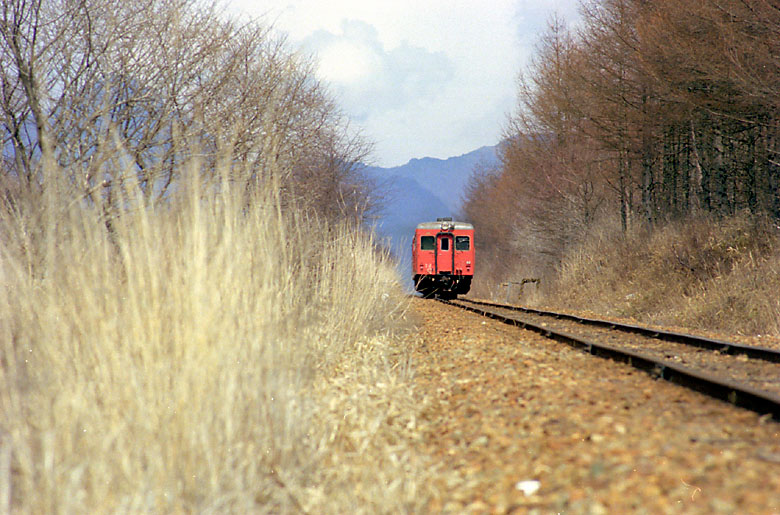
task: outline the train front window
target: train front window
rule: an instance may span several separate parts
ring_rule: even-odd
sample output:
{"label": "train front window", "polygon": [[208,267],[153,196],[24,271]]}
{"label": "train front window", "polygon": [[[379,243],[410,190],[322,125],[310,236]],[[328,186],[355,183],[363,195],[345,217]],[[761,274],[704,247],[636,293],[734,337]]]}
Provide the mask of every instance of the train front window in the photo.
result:
{"label": "train front window", "polygon": [[448,251],[449,249],[449,238],[442,238],[441,241],[441,250],[444,251]]}
{"label": "train front window", "polygon": [[468,251],[470,248],[470,238],[467,236],[457,236],[455,239],[455,249],[459,251]]}
{"label": "train front window", "polygon": [[435,238],[432,236],[422,236],[421,238],[421,242],[420,246],[421,250],[435,250]]}

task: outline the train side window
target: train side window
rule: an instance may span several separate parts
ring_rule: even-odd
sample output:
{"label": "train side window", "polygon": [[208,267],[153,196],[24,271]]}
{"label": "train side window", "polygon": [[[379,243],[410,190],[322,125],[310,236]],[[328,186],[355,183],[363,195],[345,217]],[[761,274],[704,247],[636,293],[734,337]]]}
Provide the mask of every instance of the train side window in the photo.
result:
{"label": "train side window", "polygon": [[435,238],[432,236],[422,236],[421,239],[421,244],[420,246],[421,250],[435,250]]}
{"label": "train side window", "polygon": [[455,240],[455,249],[459,251],[468,251],[470,248],[470,238],[467,236],[457,236]]}
{"label": "train side window", "polygon": [[449,238],[442,238],[441,241],[441,250],[444,251],[448,251],[449,249]]}

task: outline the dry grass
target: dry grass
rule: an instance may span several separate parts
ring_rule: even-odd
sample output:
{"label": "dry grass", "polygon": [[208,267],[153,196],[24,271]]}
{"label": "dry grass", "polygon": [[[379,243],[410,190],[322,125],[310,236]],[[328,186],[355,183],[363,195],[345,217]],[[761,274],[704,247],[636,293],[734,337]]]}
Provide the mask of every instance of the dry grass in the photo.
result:
{"label": "dry grass", "polygon": [[125,213],[112,219],[109,229],[97,210],[64,200],[63,189],[51,186],[32,209],[1,212],[0,223],[0,512],[63,513],[126,512],[291,512],[418,511],[427,498],[425,465],[409,450],[417,412],[407,380],[411,372],[394,330],[403,322],[405,303],[391,262],[377,251],[368,237],[348,227],[326,227],[317,220],[280,207],[270,192],[245,208],[228,186],[207,199],[195,185],[163,206],[147,207],[131,194],[124,198]]}
{"label": "dry grass", "polygon": [[769,220],[743,213],[728,219],[718,220],[705,218],[670,224],[653,232],[639,231],[623,236],[616,227],[602,227],[590,235],[583,245],[571,251],[561,265],[553,293],[548,302],[620,316],[626,316],[649,322],[682,325],[725,332],[780,335],[780,305],[776,293],[780,288],[780,229]]}

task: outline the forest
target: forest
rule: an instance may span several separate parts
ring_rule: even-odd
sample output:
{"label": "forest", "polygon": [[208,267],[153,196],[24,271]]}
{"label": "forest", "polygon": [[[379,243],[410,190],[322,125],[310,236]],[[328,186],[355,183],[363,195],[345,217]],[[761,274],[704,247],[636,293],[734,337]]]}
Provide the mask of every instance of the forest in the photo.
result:
{"label": "forest", "polygon": [[[465,216],[482,229],[478,248],[486,271],[483,294],[502,281],[533,277],[547,277],[548,291],[555,290],[590,241],[591,256],[624,245],[633,238],[648,241],[672,227],[697,226],[701,246],[707,247],[708,231],[737,218],[755,229],[767,243],[775,238],[775,221],[780,217],[780,5],[771,0],[705,0],[693,3],[676,0],[591,0],[581,4],[582,23],[571,29],[559,18],[551,19],[530,65],[518,75],[516,108],[506,122],[500,167],[483,171],[472,178],[464,205]],[[598,273],[598,265],[569,284],[585,283]],[[686,266],[678,244],[676,265]],[[693,276],[702,271],[688,265]]]}

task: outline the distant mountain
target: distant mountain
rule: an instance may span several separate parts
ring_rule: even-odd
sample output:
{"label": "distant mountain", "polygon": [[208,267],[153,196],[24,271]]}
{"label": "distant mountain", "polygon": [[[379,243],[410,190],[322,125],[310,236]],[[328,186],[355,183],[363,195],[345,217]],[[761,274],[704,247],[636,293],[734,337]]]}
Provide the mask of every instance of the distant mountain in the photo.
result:
{"label": "distant mountain", "polygon": [[427,221],[435,221],[437,217],[451,216],[455,220],[460,218],[462,201],[466,185],[475,167],[492,168],[498,166],[497,146],[486,146],[463,155],[446,159],[440,159],[427,157],[411,160],[404,165],[390,168],[374,167],[366,167],[366,174],[376,182],[385,195],[385,207],[376,223],[376,229],[379,236],[390,240],[392,250],[399,259],[403,275],[408,277],[410,262],[410,242],[417,224]]}
{"label": "distant mountain", "polygon": [[[428,157],[412,159],[404,165],[390,168],[368,167],[366,171],[369,175],[382,181],[383,179],[392,181],[396,178],[403,178],[414,179],[420,186],[429,191],[443,203],[450,211],[439,216],[453,215],[459,213],[463,191],[472,172],[477,165],[488,167],[494,167],[499,162],[496,154],[497,146],[485,146],[460,156],[441,159]],[[401,191],[399,196],[393,200],[402,201],[407,200]]]}

